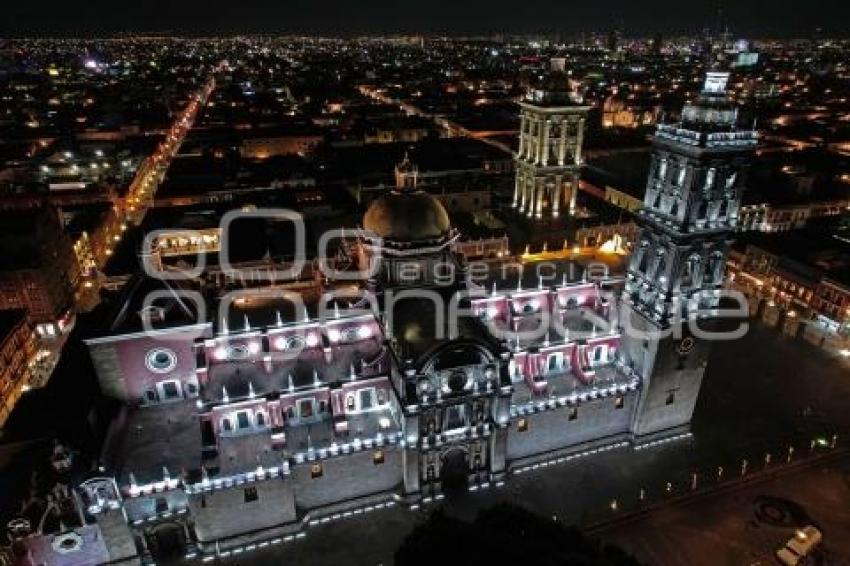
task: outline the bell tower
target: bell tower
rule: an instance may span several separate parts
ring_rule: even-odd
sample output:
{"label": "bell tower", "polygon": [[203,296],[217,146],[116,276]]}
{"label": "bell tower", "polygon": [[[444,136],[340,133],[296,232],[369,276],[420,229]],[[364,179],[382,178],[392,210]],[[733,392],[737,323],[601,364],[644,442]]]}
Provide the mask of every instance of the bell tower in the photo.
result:
{"label": "bell tower", "polygon": [[549,76],[520,102],[521,117],[519,148],[515,158],[515,185],[513,208],[530,219],[537,220],[551,220],[574,213],[582,156],[582,150],[585,122],[590,106],[585,105],[581,96],[572,89],[568,77],[564,71],[564,59],[554,59]]}
{"label": "bell tower", "polygon": [[757,132],[737,127],[737,109],[725,94],[729,73],[709,72],[697,101],[684,107],[679,124],[659,124],[653,142],[654,148],[643,207],[638,214],[640,235],[630,261],[623,298],[624,352],[625,359],[643,378],[643,387],[632,432],[638,442],[687,430],[705,370],[710,344],[693,332],[697,320],[700,328],[710,329],[718,307],[727,256],[737,221],[748,158],[757,143]]}

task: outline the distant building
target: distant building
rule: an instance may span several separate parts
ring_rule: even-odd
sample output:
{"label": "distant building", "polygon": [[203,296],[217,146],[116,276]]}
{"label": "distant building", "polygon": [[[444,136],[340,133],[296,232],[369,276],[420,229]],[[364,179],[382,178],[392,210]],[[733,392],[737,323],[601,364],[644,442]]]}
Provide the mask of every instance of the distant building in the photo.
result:
{"label": "distant building", "polygon": [[740,210],[740,216],[738,230],[743,231],[779,232],[802,228],[809,221],[813,219],[842,215],[850,206],[850,200],[845,199],[831,201],[781,205],[765,203],[742,206]]}
{"label": "distant building", "polygon": [[37,341],[33,327],[27,319],[27,313],[22,310],[6,310],[0,312],[0,429],[8,418],[20,397],[30,385],[31,377],[31,364],[37,351]]}
{"label": "distant building", "polygon": [[657,116],[660,108],[654,105],[647,107],[624,100],[621,96],[614,94],[607,98],[603,103],[602,124],[604,128],[623,128],[632,129],[655,125]]}
{"label": "distant building", "polygon": [[20,211],[8,211],[0,213],[0,309],[25,309],[41,336],[56,336],[70,320],[80,273],[80,269],[71,239],[65,234],[56,209],[48,207]]}
{"label": "distant building", "polygon": [[262,129],[255,131],[251,131],[244,136],[241,143],[240,152],[243,158],[264,159],[275,156],[296,155],[304,155],[309,153],[325,140],[321,133],[310,130],[300,131],[286,127],[277,129]]}

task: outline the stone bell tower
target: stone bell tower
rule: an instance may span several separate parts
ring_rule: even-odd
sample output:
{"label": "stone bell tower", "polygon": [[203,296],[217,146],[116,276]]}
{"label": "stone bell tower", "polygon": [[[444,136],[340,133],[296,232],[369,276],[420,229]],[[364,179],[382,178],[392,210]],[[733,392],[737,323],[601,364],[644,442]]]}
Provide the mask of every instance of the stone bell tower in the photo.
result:
{"label": "stone bell tower", "polygon": [[737,109],[725,94],[729,73],[709,72],[697,101],[684,107],[679,124],[659,124],[653,142],[654,148],[643,207],[638,214],[640,235],[630,261],[623,298],[624,357],[643,378],[643,388],[633,428],[634,438],[646,440],[687,430],[701,384],[710,345],[694,328],[709,329],[718,307],[726,260],[738,217],[746,165],[750,154],[757,144],[757,132],[737,127]]}
{"label": "stone bell tower", "polygon": [[563,70],[563,59],[554,59],[549,76],[520,102],[521,119],[519,149],[515,157],[515,185],[513,208],[530,219],[537,220],[551,220],[574,213],[581,164],[583,139],[586,117],[590,107],[584,104],[582,97],[571,88],[568,76]]}

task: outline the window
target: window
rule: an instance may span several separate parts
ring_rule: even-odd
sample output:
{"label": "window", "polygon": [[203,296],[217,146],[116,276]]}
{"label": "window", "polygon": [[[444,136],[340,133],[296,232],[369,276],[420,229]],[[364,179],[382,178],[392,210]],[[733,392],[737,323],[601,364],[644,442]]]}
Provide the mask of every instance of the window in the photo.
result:
{"label": "window", "polygon": [[667,172],[668,160],[665,158],[661,159],[658,174],[658,178],[663,181],[666,177]]}
{"label": "window", "polygon": [[311,477],[313,479],[320,478],[323,474],[323,467],[322,463],[315,463],[311,465],[310,471]]}
{"label": "window", "polygon": [[254,502],[258,500],[258,493],[256,487],[248,487],[244,489],[244,502],[249,503]]}
{"label": "window", "polygon": [[622,409],[624,406],[624,396],[620,395],[615,398],[615,408],[618,409]]}
{"label": "window", "polygon": [[360,405],[360,410],[370,410],[373,406],[373,397],[374,389],[368,388],[370,389],[364,389],[359,391]]}
{"label": "window", "polygon": [[167,512],[169,508],[167,500],[165,497],[157,497],[155,501],[155,510],[158,514]]}
{"label": "window", "polygon": [[290,406],[287,407],[286,411],[286,415],[287,419],[293,419],[295,415],[294,411],[294,407],[290,405]]}
{"label": "window", "polygon": [[707,189],[711,189],[714,184],[716,172],[716,169],[712,167],[706,172],[705,187]]}
{"label": "window", "polygon": [[237,425],[239,429],[246,429],[251,427],[251,422],[247,411],[240,411],[236,413]]}
{"label": "window", "polygon": [[157,400],[157,396],[155,391],[153,390],[147,390],[145,393],[146,401],[150,403],[155,403]]}
{"label": "window", "polygon": [[229,418],[225,418],[223,419],[222,420],[222,429],[226,432],[228,432],[232,431],[232,424],[230,419]]}
{"label": "window", "polygon": [[386,392],[384,389],[381,389],[377,390],[377,401],[379,405],[382,405],[386,403]]}
{"label": "window", "polygon": [[571,407],[569,411],[568,418],[568,420],[572,421],[577,420],[578,415],[578,411],[577,407]]}
{"label": "window", "polygon": [[675,400],[675,390],[671,390],[667,392],[667,394],[665,402],[666,405],[670,405],[674,404]]}
{"label": "window", "polygon": [[517,428],[518,432],[526,432],[528,429],[528,420],[525,418],[520,418],[517,423]]}
{"label": "window", "polygon": [[376,465],[380,465],[384,463],[385,459],[384,453],[383,450],[375,450],[373,453],[373,464]]}
{"label": "window", "polygon": [[167,382],[163,382],[161,385],[163,396],[166,399],[175,399],[180,397],[180,393],[178,383],[174,381]]}
{"label": "window", "polygon": [[354,411],[356,407],[355,403],[356,403],[354,395],[348,395],[346,400],[346,404],[347,410],[352,411]]}
{"label": "window", "polygon": [[266,424],[265,420],[265,416],[262,412],[258,412],[256,415],[256,424],[258,427],[262,427]]}
{"label": "window", "polygon": [[165,348],[156,348],[147,352],[145,359],[146,367],[151,371],[157,373],[167,373],[171,371],[176,367],[177,359],[175,352],[173,350]]}
{"label": "window", "polygon": [[312,418],[314,413],[313,399],[304,399],[299,401],[299,415],[301,419]]}
{"label": "window", "polygon": [[549,355],[548,357],[547,370],[550,372],[556,372],[561,370],[564,366],[564,356],[562,352],[558,352]]}

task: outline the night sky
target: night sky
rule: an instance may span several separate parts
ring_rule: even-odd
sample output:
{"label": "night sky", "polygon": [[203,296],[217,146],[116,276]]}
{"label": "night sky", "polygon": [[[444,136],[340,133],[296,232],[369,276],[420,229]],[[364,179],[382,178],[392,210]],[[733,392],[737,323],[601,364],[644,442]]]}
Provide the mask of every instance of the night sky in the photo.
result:
{"label": "night sky", "polygon": [[564,0],[327,0],[8,0],[3,5],[0,32],[5,35],[46,34],[80,35],[132,31],[170,31],[189,34],[256,32],[313,32],[334,34],[379,32],[444,32],[450,34],[504,32],[510,33],[541,32],[570,34],[583,31],[604,31],[618,25],[629,35],[692,33],[718,23],[718,8],[722,8],[722,18],[735,36],[809,37],[818,26],[827,35],[845,35],[849,33],[850,0],[727,0],[723,2],[699,0],[605,0],[601,2]]}

